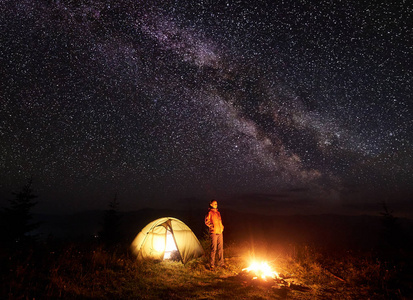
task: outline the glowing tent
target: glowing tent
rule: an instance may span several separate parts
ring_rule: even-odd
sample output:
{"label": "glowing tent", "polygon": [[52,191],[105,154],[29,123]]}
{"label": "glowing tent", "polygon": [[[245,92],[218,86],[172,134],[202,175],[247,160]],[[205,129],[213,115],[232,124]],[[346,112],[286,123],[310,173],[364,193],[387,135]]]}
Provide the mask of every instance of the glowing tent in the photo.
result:
{"label": "glowing tent", "polygon": [[198,239],[189,227],[181,221],[172,217],[164,217],[151,222],[143,228],[141,232],[136,237],[132,243],[131,247],[133,252],[136,254],[139,259],[149,258],[162,260],[167,258],[173,251],[177,251],[180,259],[184,264],[190,260],[204,255],[204,251]]}

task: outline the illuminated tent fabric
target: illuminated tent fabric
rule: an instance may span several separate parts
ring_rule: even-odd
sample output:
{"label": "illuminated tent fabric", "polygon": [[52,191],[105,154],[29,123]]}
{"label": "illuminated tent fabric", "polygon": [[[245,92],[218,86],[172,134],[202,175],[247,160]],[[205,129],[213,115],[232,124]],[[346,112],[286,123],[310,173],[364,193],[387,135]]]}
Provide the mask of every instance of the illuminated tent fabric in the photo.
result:
{"label": "illuminated tent fabric", "polygon": [[149,258],[163,260],[164,255],[167,244],[167,238],[168,230],[172,236],[181,259],[184,264],[190,260],[204,255],[204,251],[198,239],[189,227],[184,223],[176,218],[168,217],[164,217],[151,222],[143,228],[141,232],[136,237],[132,243],[131,247],[133,252],[141,259]]}

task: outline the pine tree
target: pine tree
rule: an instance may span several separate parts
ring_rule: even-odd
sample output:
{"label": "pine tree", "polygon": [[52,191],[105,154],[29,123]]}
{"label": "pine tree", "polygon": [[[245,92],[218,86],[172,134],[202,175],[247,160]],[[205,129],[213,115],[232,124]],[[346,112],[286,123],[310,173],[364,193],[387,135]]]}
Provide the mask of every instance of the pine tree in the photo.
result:
{"label": "pine tree", "polygon": [[121,232],[120,228],[121,222],[121,216],[119,210],[119,203],[116,196],[109,204],[109,208],[105,211],[103,221],[103,227],[100,235],[103,242],[108,246],[114,246],[121,241]]}
{"label": "pine tree", "polygon": [[31,221],[33,217],[31,211],[32,207],[38,203],[33,201],[38,196],[33,193],[32,186],[33,180],[31,177],[25,186],[18,192],[12,193],[15,198],[10,200],[10,207],[4,208],[1,214],[2,216],[2,230],[4,231],[2,237],[7,242],[21,242],[32,238],[28,234],[39,227],[40,223],[32,223]]}
{"label": "pine tree", "polygon": [[394,256],[394,258],[398,258],[395,252],[398,252],[401,247],[403,247],[405,233],[403,231],[400,225],[398,218],[393,215],[393,210],[389,209],[388,205],[384,202],[382,204],[383,209],[382,216],[382,221],[383,229],[381,233],[380,239],[381,245],[380,245],[385,254],[389,256]]}

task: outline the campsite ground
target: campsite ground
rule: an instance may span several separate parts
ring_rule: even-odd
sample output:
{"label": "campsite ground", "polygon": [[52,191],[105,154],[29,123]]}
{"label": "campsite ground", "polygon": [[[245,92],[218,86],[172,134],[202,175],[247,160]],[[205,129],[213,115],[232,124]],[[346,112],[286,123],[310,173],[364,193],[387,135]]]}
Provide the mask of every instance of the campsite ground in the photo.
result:
{"label": "campsite ground", "polygon": [[[66,220],[61,216],[55,220],[47,217],[48,228],[70,228],[76,225],[71,232],[82,233],[77,236],[66,231],[64,235],[50,234],[24,245],[19,242],[7,249],[0,242],[0,299],[248,299],[413,299],[413,248],[410,244],[413,232],[413,220],[394,219],[366,216],[280,216],[242,215],[225,210],[225,246],[226,268],[213,271],[207,270],[207,255],[184,264],[172,261],[139,261],[129,250],[130,243],[144,225],[160,216],[173,215],[185,222],[198,236],[204,249],[208,252],[208,237],[203,234],[203,212],[197,213],[146,211],[123,215],[123,240],[114,247],[106,248],[88,229],[99,223],[100,215],[86,214],[71,216]],[[251,274],[242,271],[254,260],[265,260],[281,276],[276,280],[253,280]]]}
{"label": "campsite ground", "polygon": [[[38,245],[34,248],[10,255],[7,261],[3,261],[1,278],[2,286],[0,299],[53,299],[57,298],[72,299],[407,299],[412,296],[412,280],[407,260],[391,261],[378,259],[373,253],[344,251],[325,253],[320,249],[306,245],[280,245],[268,243],[258,244],[244,243],[230,244],[225,247],[226,261],[226,268],[210,271],[206,267],[206,256],[191,261],[185,265],[174,261],[138,261],[127,251],[117,249],[107,250],[97,244],[76,242],[78,243]],[[271,279],[267,281],[253,280],[251,275],[242,271],[254,259],[266,259],[272,267],[284,280],[277,282]],[[207,241],[202,240],[202,245],[206,246]]]}

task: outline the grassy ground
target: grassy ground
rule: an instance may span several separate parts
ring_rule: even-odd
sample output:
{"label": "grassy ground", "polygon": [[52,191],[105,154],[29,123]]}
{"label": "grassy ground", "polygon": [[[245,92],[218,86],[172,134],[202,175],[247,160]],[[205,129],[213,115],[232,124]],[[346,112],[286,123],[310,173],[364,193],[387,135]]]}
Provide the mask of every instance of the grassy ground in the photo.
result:
{"label": "grassy ground", "polygon": [[[1,288],[0,299],[203,299],[407,299],[412,296],[412,279],[405,260],[397,263],[381,260],[370,254],[345,251],[326,254],[321,250],[305,245],[271,245],[231,244],[225,248],[226,268],[210,271],[206,268],[207,260],[205,256],[184,265],[173,261],[137,261],[133,255],[123,250],[107,250],[95,244],[76,243],[68,245],[40,246],[15,252],[2,259]],[[254,259],[267,261],[284,279],[282,286],[273,280],[266,281],[252,280],[251,276],[241,271]]]}

